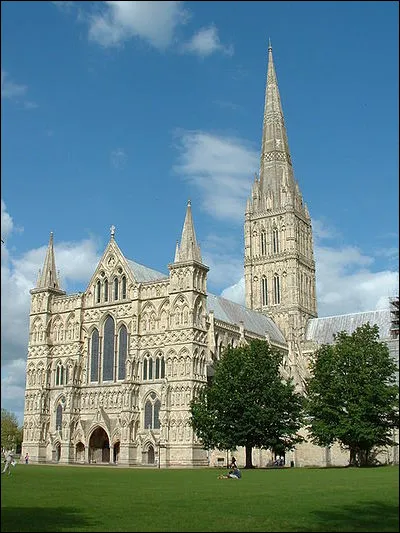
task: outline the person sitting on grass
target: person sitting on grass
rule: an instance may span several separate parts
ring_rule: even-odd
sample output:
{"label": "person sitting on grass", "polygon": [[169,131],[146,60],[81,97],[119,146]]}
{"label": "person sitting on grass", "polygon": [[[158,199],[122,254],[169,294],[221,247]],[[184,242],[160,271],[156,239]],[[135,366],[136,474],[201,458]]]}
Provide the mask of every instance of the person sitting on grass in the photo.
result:
{"label": "person sitting on grass", "polygon": [[235,467],[233,470],[229,471],[227,475],[222,475],[218,476],[218,479],[239,479],[242,477],[241,472],[238,467]]}

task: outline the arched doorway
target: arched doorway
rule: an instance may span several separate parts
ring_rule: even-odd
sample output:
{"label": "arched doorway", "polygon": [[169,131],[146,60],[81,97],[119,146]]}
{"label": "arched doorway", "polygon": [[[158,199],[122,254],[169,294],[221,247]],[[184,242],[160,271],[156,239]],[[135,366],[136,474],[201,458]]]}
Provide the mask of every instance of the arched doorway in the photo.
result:
{"label": "arched doorway", "polygon": [[90,438],[89,443],[89,463],[110,463],[110,451],[109,440],[107,434],[103,428],[97,427],[93,432]]}
{"label": "arched doorway", "polygon": [[55,449],[55,458],[56,462],[59,462],[61,457],[61,447],[60,443],[57,443]]}
{"label": "arched doorway", "polygon": [[151,445],[149,445],[147,453],[147,463],[150,464],[154,464],[155,462],[155,454],[154,447]]}
{"label": "arched doorway", "polygon": [[76,462],[84,462],[85,458],[85,447],[83,443],[82,442],[78,442],[76,446]]}
{"label": "arched doorway", "polygon": [[118,463],[120,451],[120,442],[118,441],[114,443],[113,452],[113,459],[114,463]]}

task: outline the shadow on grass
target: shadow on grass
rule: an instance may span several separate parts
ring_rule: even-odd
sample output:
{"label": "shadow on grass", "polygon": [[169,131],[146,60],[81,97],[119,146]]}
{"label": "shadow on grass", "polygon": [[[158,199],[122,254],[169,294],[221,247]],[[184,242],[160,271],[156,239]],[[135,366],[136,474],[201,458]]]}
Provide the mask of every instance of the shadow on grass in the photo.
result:
{"label": "shadow on grass", "polygon": [[330,532],[336,531],[347,532],[399,532],[399,505],[385,504],[383,502],[365,502],[355,505],[342,506],[334,510],[315,510],[311,513],[315,518],[315,524],[306,529],[297,529],[298,532],[319,532],[323,531]]}
{"label": "shadow on grass", "polygon": [[88,519],[83,517],[80,511],[73,507],[19,507],[2,507],[1,512],[1,532],[63,532],[63,526],[70,530],[74,528],[78,532],[82,527],[92,525]]}

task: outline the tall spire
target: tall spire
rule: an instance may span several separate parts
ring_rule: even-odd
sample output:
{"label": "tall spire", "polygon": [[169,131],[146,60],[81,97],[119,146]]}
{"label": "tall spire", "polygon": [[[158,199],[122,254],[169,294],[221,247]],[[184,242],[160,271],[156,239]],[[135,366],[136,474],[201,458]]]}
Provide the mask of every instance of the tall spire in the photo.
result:
{"label": "tall spire", "polygon": [[260,168],[260,181],[261,187],[264,192],[271,191],[279,203],[282,172],[284,168],[292,185],[293,183],[293,174],[288,142],[282,109],[276,74],[273,60],[271,40],[269,38],[267,81],[265,95],[265,99]]}
{"label": "tall spire", "polygon": [[39,274],[37,285],[37,288],[47,289],[49,288],[54,289],[61,290],[59,284],[57,272],[56,270],[55,259],[53,244],[53,232],[50,233],[50,238],[46,254],[42,271]]}
{"label": "tall spire", "polygon": [[182,232],[181,241],[179,250],[179,254],[174,257],[179,256],[179,261],[186,261],[193,260],[197,261],[201,263],[202,261],[200,249],[197,243],[195,233],[192,216],[191,207],[191,203],[189,199],[187,206],[186,214]]}

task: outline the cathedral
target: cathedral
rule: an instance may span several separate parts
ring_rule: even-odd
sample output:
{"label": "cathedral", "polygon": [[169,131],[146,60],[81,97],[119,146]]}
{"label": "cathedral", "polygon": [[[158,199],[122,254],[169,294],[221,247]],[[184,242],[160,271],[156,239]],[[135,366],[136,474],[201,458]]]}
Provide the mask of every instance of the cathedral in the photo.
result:
{"label": "cathedral", "polygon": [[[255,339],[263,339],[284,353],[283,376],[292,377],[301,392],[307,375],[307,359],[320,344],[332,342],[334,333],[345,329],[350,333],[358,326],[369,321],[379,325],[381,338],[391,342],[391,351],[398,360],[398,340],[393,333],[390,310],[317,319],[316,280],[311,219],[293,171],[271,46],[269,48],[260,165],[244,212],[244,269],[246,302],[244,306],[207,292],[208,267],[204,264],[197,240],[190,201],[187,206],[180,239],[177,243],[173,262],[161,273],[125,257],[116,240],[114,227],[110,227],[110,240],[84,292],[68,295],[61,287],[57,273],[52,233],[36,286],[32,289],[27,363],[22,454],[28,453],[32,463],[95,464],[171,467],[216,466],[226,464],[226,451],[204,449],[190,426],[190,402],[213,374],[213,365],[221,356],[225,347],[239,345]],[[285,463],[297,466],[322,466],[347,464],[348,455],[335,446],[328,449],[317,447],[307,441],[286,454]],[[253,465],[265,466],[275,459],[270,450],[254,449]],[[385,451],[386,462],[398,462],[398,447]],[[240,464],[244,464],[244,450],[234,450]]]}

